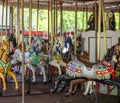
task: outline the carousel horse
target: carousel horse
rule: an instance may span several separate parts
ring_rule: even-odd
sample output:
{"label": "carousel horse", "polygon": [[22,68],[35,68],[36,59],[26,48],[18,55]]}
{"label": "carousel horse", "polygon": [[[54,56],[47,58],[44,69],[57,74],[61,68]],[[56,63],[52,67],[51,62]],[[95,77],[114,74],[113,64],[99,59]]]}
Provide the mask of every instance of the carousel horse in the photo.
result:
{"label": "carousel horse", "polygon": [[63,61],[67,63],[75,57],[73,55],[74,51],[73,53],[74,49],[74,44],[73,46],[72,41],[70,37],[69,36],[65,42],[65,46],[62,51],[63,59]]}
{"label": "carousel horse", "polygon": [[87,81],[91,80],[101,83],[105,84],[110,85],[116,86],[120,88],[120,79],[119,81],[118,76],[116,71],[116,67],[120,60],[119,57],[120,59],[120,45],[118,44],[115,45],[109,49],[107,54],[105,56],[103,60],[96,64],[93,64],[93,66],[89,67],[85,65],[84,61],[82,61],[82,62],[77,59],[75,59],[69,62],[66,67],[66,74],[64,75],[59,76],[59,77],[56,82],[55,87],[49,92],[53,93],[56,92],[59,87],[60,83],[63,81],[67,82],[68,81],[75,79],[85,79]]}
{"label": "carousel horse", "polygon": [[13,78],[15,82],[15,89],[18,90],[18,82],[16,76],[11,70],[11,66],[9,60],[9,42],[7,41],[3,41],[1,50],[0,63],[0,72],[1,74],[2,72],[1,76],[3,81],[3,89],[6,90],[6,87],[5,78],[6,77],[2,76],[2,74],[4,75],[7,75]]}
{"label": "carousel horse", "polygon": [[[38,38],[34,38],[31,45],[28,50],[28,52],[27,50],[24,54],[25,60],[25,65],[27,68],[31,70],[33,75],[32,76],[32,81],[34,84],[36,80],[35,71],[36,73],[36,68],[39,68],[41,72],[40,71],[41,76],[43,73],[43,80],[45,83],[47,79],[46,76],[45,69],[46,63],[44,61],[40,61],[42,60],[42,56],[44,56],[39,52],[41,52],[41,48],[42,48],[41,44],[41,40]],[[15,59],[11,60],[11,64],[13,64],[13,65],[19,62],[22,62],[22,53],[19,47],[18,50],[17,48],[13,56],[14,58]],[[26,69],[25,72],[26,74]]]}
{"label": "carousel horse", "polygon": [[51,55],[52,59],[52,61],[50,58],[49,64],[52,66],[57,67],[59,74],[60,76],[62,74],[61,67],[59,66],[61,66],[65,67],[66,65],[66,64],[64,61],[63,63],[61,51],[64,46],[64,41],[62,37],[57,37],[54,44],[52,51],[52,55],[51,53],[52,57]]}
{"label": "carousel horse", "polygon": [[[76,90],[77,90],[77,86],[78,86],[78,84],[81,84],[81,86],[83,86],[84,89],[84,82],[86,82],[86,80],[85,79],[75,79],[75,80],[71,80],[69,90],[67,93],[65,93],[65,96],[67,97],[72,94],[72,95],[75,94]],[[93,89],[92,89],[92,81],[89,81],[87,82],[87,86],[86,86],[85,92],[83,93],[84,97],[86,94],[88,94],[89,91],[89,94],[92,94],[93,91]],[[83,51],[81,52],[80,57],[85,59],[84,60],[86,60],[89,61],[89,55],[87,51]],[[82,85],[83,84],[83,85]]]}

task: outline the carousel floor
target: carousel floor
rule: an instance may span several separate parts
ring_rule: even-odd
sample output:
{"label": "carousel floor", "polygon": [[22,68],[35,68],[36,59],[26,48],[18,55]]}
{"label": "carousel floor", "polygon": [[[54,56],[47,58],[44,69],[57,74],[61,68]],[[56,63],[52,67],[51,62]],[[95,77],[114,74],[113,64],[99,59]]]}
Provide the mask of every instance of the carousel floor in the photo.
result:
{"label": "carousel floor", "polygon": [[[95,95],[88,95],[85,97],[82,96],[83,91],[82,91],[78,89],[75,95],[69,96],[70,97],[65,97],[65,93],[68,91],[68,87],[63,93],[58,93],[50,94],[50,89],[52,86],[52,84],[51,83],[43,84],[42,79],[40,78],[43,78],[39,76],[37,77],[37,81],[36,85],[31,84],[30,87],[30,91],[28,92],[27,93],[29,86],[27,82],[25,82],[25,102],[23,103],[120,103],[120,96],[108,96],[103,94],[99,94],[98,98],[98,102],[96,102],[96,100]],[[21,80],[21,74],[17,74],[17,78],[19,82],[19,91],[15,91],[14,87],[15,85],[14,86],[14,81],[10,78],[8,76],[7,81],[7,92],[2,92],[2,95],[0,95],[0,103],[22,103],[22,98],[21,93],[22,95],[22,88],[21,90],[22,85]],[[1,94],[1,90],[0,92]]]}
{"label": "carousel floor", "polygon": [[[98,102],[96,102],[95,96],[93,95],[88,95],[85,97],[82,96],[83,91],[77,90],[76,94],[68,97],[64,97],[66,96],[64,95],[67,90],[62,93],[58,93],[50,94],[49,92],[51,85],[52,84],[48,84],[44,85],[43,83],[39,83],[35,85],[31,85],[31,89],[30,94],[31,95],[25,94],[25,103],[116,103],[120,103],[120,96],[108,96],[103,94],[99,94],[98,98]],[[12,83],[7,83],[8,89],[8,90],[5,94],[4,92],[0,98],[0,103],[22,103],[21,88],[21,83],[19,83],[20,88],[18,93],[14,89],[14,84]],[[25,83],[25,90],[27,90],[28,84]],[[109,102],[108,101],[109,99]]]}

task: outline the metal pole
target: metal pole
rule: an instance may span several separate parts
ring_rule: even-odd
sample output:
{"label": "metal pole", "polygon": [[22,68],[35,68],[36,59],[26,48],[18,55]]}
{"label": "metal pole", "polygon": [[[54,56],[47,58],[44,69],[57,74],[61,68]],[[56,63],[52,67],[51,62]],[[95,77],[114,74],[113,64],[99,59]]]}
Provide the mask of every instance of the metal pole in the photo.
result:
{"label": "metal pole", "polygon": [[32,32],[32,0],[30,0],[29,7],[29,48],[31,44]]}
{"label": "metal pole", "polygon": [[104,1],[102,0],[101,3],[102,1],[101,6],[102,4],[102,11],[103,21],[103,25],[104,37],[104,45],[105,55],[107,52],[107,44],[106,40],[107,42],[106,37],[106,25],[105,20],[104,7]]}
{"label": "metal pole", "polygon": [[18,0],[17,9],[17,39],[19,45],[20,42],[20,4],[19,0]]}
{"label": "metal pole", "polygon": [[51,46],[53,46],[53,19],[52,16],[53,18],[52,6],[52,0],[51,1],[50,5],[51,13]]}
{"label": "metal pole", "polygon": [[83,31],[84,29],[84,4],[83,7],[83,20],[82,23],[83,21],[82,27],[83,25]]}
{"label": "metal pole", "polygon": [[120,5],[119,8],[119,13],[118,11],[119,15],[119,31],[120,29]]}
{"label": "metal pole", "polygon": [[[95,1],[95,12],[94,10],[95,14],[94,12],[95,18],[95,48],[97,48],[97,38],[98,26],[98,21],[97,18],[98,20],[97,16],[98,17],[97,13],[98,15],[97,11],[98,7],[97,9],[97,4],[96,0]],[[95,61],[97,61],[97,49],[94,50],[96,50],[95,53],[95,58],[96,56]]]}
{"label": "metal pole", "polygon": [[38,29],[39,17],[39,0],[38,0],[38,4],[37,11],[37,18],[36,31],[36,37],[38,34]]}
{"label": "metal pole", "polygon": [[56,32],[55,32],[57,36],[57,19],[58,21],[57,16],[57,1],[59,0],[56,0]]}
{"label": "metal pole", "polygon": [[63,23],[62,12],[62,2],[60,0],[60,35],[62,35],[62,27]]}
{"label": "metal pole", "polygon": [[[1,30],[1,35],[2,37],[3,29],[3,24],[4,12],[4,0],[3,0],[2,11],[2,17],[1,21],[2,19],[1,23],[2,21]],[[1,39],[2,41],[2,38]]]}
{"label": "metal pole", "polygon": [[87,30],[87,26],[88,18],[88,8],[86,4],[86,28]]}
{"label": "metal pole", "polygon": [[75,0],[75,28],[74,41],[74,53],[76,56],[76,43],[77,31],[77,0]]}
{"label": "metal pole", "polygon": [[48,41],[51,39],[49,37],[51,36],[49,35],[50,29],[49,30],[50,23],[50,18],[49,20],[50,16],[50,9],[49,11],[50,4],[49,0],[48,1]]}
{"label": "metal pole", "polygon": [[97,60],[100,60],[100,39],[101,27],[101,0],[99,0],[99,11],[98,24],[98,31],[97,44]]}
{"label": "metal pole", "polygon": [[[55,21],[56,23],[56,19],[55,15],[56,17],[55,12],[55,8],[56,6],[55,5],[56,1],[54,0],[54,22],[53,20],[54,26],[54,34],[53,32],[55,38],[55,32],[56,26],[54,25],[56,25]],[[53,41],[54,41],[54,40],[53,39]]]}
{"label": "metal pole", "polygon": [[7,28],[8,16],[8,0],[5,0],[6,8],[6,36],[7,34]]}
{"label": "metal pole", "polygon": [[24,70],[25,72],[24,67],[24,0],[21,0],[21,4],[22,12],[22,103],[25,103],[25,97],[24,99],[25,95],[25,93],[24,90],[25,92],[24,88],[25,90],[24,83]]}
{"label": "metal pole", "polygon": [[10,32],[14,31],[13,30],[13,7],[10,7]]}

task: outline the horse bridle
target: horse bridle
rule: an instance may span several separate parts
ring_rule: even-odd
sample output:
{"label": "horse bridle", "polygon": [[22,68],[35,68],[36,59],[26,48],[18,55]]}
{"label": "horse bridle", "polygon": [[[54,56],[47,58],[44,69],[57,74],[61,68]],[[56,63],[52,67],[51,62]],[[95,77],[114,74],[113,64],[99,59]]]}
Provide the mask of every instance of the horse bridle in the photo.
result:
{"label": "horse bridle", "polygon": [[0,57],[0,61],[2,57],[4,52],[5,52],[5,49],[2,48],[2,53]]}

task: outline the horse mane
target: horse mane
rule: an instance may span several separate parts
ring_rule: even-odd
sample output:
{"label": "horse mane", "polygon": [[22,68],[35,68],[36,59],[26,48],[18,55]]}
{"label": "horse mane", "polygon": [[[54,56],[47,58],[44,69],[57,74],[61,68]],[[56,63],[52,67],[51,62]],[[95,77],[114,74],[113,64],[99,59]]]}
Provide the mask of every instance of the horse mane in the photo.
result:
{"label": "horse mane", "polygon": [[113,54],[114,56],[114,51],[115,45],[113,46],[109,49],[108,49],[107,53],[104,58],[105,61],[110,62],[112,58]]}
{"label": "horse mane", "polygon": [[13,47],[16,47],[17,45],[16,38],[14,34],[11,34],[9,38],[9,42],[13,42]]}

